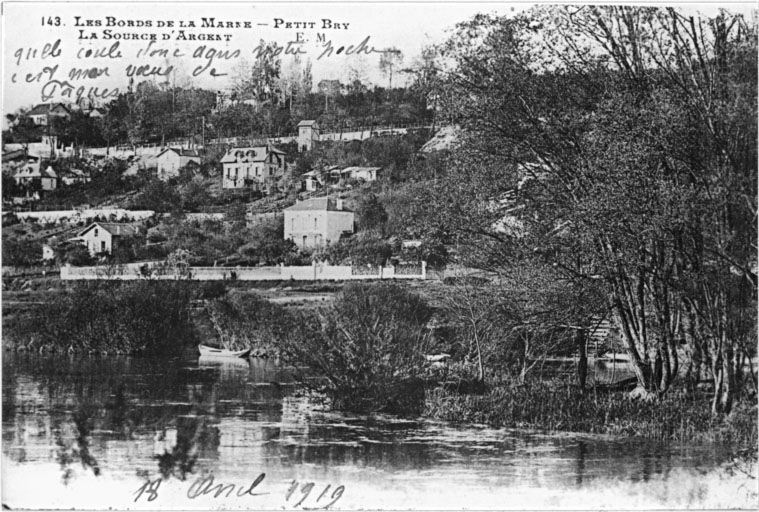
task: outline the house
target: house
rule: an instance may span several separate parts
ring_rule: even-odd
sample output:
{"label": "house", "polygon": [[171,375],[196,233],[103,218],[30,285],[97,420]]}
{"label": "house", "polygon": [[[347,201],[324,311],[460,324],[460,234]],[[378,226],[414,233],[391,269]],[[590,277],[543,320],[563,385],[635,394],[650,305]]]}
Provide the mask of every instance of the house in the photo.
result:
{"label": "house", "polygon": [[94,222],[84,229],[75,237],[69,240],[81,243],[86,247],[92,256],[100,254],[112,254],[113,248],[118,242],[119,238],[134,236],[139,235],[139,228],[136,224],[116,223]]}
{"label": "house", "polygon": [[347,167],[342,171],[343,175],[355,180],[360,180],[368,182],[376,181],[378,177],[378,174],[381,169],[380,167],[355,167]]}
{"label": "house", "polygon": [[317,122],[314,120],[304,120],[299,122],[297,126],[298,130],[298,147],[301,152],[311,150],[314,142],[319,140],[319,128]]}
{"label": "house", "polygon": [[158,178],[164,181],[179,175],[180,170],[189,165],[201,165],[201,159],[197,152],[192,150],[177,148],[167,148],[160,152],[153,158],[153,162],[157,170],[157,174]]}
{"label": "house", "polygon": [[65,185],[71,185],[90,182],[91,180],[90,174],[82,170],[71,168],[66,174],[62,173],[61,180]]}
{"label": "house", "polygon": [[39,165],[40,157],[28,154],[26,148],[21,148],[19,149],[15,149],[4,151],[2,154],[2,171],[8,173],[12,173],[12,172],[29,165]]}
{"label": "house", "polygon": [[285,153],[271,145],[265,146],[231,148],[220,161],[223,167],[222,178],[222,188],[231,189],[252,188],[256,190],[268,193],[273,189],[284,176],[286,168]]}
{"label": "house", "polygon": [[327,197],[320,197],[298,202],[284,210],[284,238],[291,240],[300,248],[313,248],[336,242],[345,234],[354,233],[354,213],[344,208],[343,201],[339,199],[331,199]]}
{"label": "house", "polygon": [[105,109],[99,108],[92,108],[88,113],[89,117],[91,118],[100,119],[104,117],[106,113]]}
{"label": "house", "polygon": [[49,124],[50,118],[57,117],[68,119],[71,117],[71,111],[67,106],[61,103],[48,103],[44,104],[39,104],[32,108],[26,115],[36,126],[46,126]]}
{"label": "house", "polygon": [[322,171],[314,170],[309,170],[301,175],[303,185],[302,189],[309,192],[313,192],[321,188],[325,185],[324,173]]}
{"label": "house", "polygon": [[39,162],[38,163],[26,165],[17,172],[14,178],[18,185],[31,185],[35,183],[39,183],[40,189],[46,191],[57,189],[58,176],[51,166],[42,171]]}

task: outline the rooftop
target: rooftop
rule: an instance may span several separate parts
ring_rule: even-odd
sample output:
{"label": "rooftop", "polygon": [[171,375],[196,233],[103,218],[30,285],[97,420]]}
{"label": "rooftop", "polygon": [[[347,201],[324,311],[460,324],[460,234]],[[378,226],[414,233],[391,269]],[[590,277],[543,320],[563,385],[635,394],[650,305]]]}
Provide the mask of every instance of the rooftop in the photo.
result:
{"label": "rooftop", "polygon": [[128,223],[116,223],[94,222],[80,232],[78,236],[81,237],[93,228],[97,226],[115,236],[132,236],[138,233],[139,229],[137,225]]}
{"label": "rooftop", "polygon": [[166,148],[157,155],[156,154],[156,158],[168,151],[172,151],[180,156],[185,157],[192,157],[199,158],[199,154],[194,150],[178,148]]}
{"label": "rooftop", "polygon": [[270,153],[285,154],[285,152],[272,146],[256,146],[252,147],[241,147],[231,148],[220,161],[223,163],[228,163],[237,162],[240,158],[243,161],[264,161]]}
{"label": "rooftop", "polygon": [[347,212],[351,211],[342,206],[342,200],[333,199],[326,197],[320,197],[297,202],[297,203],[285,209],[287,211],[343,211]]}
{"label": "rooftop", "polygon": [[29,115],[40,115],[47,114],[51,111],[57,107],[61,107],[68,112],[70,110],[66,106],[60,103],[45,103],[43,104],[39,104],[32,108],[33,109],[26,114]]}

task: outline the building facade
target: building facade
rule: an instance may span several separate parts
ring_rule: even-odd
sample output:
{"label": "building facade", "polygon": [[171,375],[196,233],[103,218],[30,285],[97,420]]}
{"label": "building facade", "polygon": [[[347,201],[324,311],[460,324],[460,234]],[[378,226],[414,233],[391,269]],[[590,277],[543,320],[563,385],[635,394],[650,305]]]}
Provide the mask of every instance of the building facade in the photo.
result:
{"label": "building facade", "polygon": [[195,151],[176,148],[167,148],[159,153],[153,160],[157,173],[158,178],[164,181],[179,175],[180,170],[191,164],[200,166],[201,162],[200,156]]}
{"label": "building facade", "polygon": [[314,142],[319,140],[319,128],[317,122],[313,120],[304,120],[299,122],[297,126],[298,130],[298,148],[300,152],[309,151],[313,148]]}
{"label": "building facade", "polygon": [[61,103],[53,103],[49,104],[39,104],[26,114],[36,126],[47,126],[49,123],[51,118],[58,117],[69,119],[71,115],[70,109]]}
{"label": "building facade", "polygon": [[112,254],[114,246],[118,243],[118,239],[122,237],[134,236],[138,234],[139,230],[137,226],[132,224],[94,222],[82,231],[75,237],[69,240],[81,243],[88,249],[89,253],[93,256],[101,254]]}
{"label": "building facade", "polygon": [[287,168],[284,152],[271,146],[259,146],[255,147],[243,147],[230,149],[221,160],[223,169],[222,174],[222,188],[227,189],[238,189],[249,188],[266,193],[270,193],[284,177]]}
{"label": "building facade", "polygon": [[46,169],[42,170],[39,162],[27,165],[19,170],[14,177],[16,184],[30,186],[38,182],[40,190],[47,191],[56,190],[58,183],[58,175],[50,165]]}
{"label": "building facade", "polygon": [[306,200],[284,209],[284,238],[291,240],[299,247],[311,249],[337,242],[345,234],[354,233],[354,213],[344,208],[342,200],[323,197]]}

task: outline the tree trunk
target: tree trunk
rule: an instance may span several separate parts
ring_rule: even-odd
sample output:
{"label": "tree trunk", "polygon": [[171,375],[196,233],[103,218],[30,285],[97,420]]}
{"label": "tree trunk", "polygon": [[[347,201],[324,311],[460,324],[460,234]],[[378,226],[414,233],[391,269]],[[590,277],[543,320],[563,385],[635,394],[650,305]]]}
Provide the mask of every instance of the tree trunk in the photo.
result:
{"label": "tree trunk", "polygon": [[579,351],[578,374],[578,384],[582,393],[584,393],[586,387],[587,373],[588,367],[587,352],[585,332],[583,329],[577,329],[575,337],[575,342]]}

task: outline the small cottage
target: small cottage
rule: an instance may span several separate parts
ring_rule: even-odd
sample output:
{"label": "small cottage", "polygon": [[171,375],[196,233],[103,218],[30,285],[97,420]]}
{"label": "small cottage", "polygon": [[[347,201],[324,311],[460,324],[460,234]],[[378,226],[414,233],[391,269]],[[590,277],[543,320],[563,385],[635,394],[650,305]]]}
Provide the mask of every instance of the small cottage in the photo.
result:
{"label": "small cottage", "polygon": [[135,236],[139,234],[139,228],[136,224],[116,223],[94,222],[84,229],[75,237],[69,240],[81,243],[86,247],[92,256],[104,254],[112,254],[113,250],[120,238]]}
{"label": "small cottage", "polygon": [[201,165],[201,159],[197,152],[193,150],[174,148],[167,148],[154,157],[153,162],[156,168],[158,178],[164,181],[179,175],[180,170],[190,165]]}

